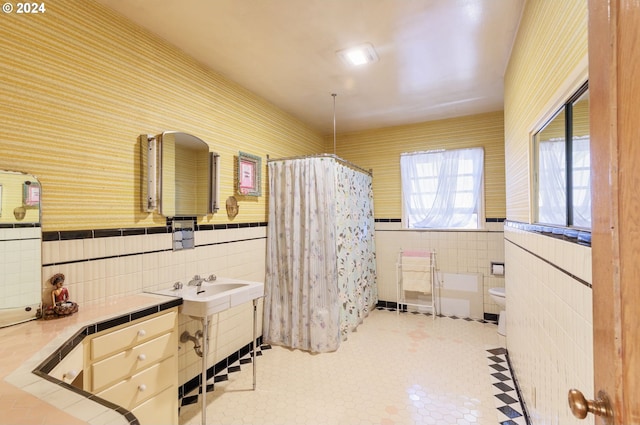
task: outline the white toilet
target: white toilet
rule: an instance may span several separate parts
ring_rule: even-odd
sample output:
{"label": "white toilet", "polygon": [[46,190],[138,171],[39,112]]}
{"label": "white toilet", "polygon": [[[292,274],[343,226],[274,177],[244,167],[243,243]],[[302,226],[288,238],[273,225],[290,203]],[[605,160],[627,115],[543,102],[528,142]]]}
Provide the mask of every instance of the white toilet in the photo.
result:
{"label": "white toilet", "polygon": [[501,310],[499,314],[498,327],[498,334],[505,336],[506,334],[506,313],[505,309],[506,303],[505,292],[505,288],[499,287],[489,288],[489,293],[493,301],[501,307]]}

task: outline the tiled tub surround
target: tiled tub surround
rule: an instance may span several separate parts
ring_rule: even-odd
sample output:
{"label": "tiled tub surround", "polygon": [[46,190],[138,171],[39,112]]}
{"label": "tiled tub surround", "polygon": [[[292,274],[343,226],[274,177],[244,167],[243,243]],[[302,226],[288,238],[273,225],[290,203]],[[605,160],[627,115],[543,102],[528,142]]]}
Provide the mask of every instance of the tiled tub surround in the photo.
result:
{"label": "tiled tub surround", "polygon": [[586,394],[593,394],[593,341],[591,254],[590,247],[518,228],[508,222],[505,226],[505,247],[507,294],[507,346],[514,371],[518,379],[524,400],[533,424],[575,424],[594,423],[592,415],[581,421],[573,417],[567,405],[567,393],[570,388],[579,388]]}
{"label": "tiled tub surround", "polygon": [[13,424],[63,424],[72,425],[89,423],[94,425],[107,424],[127,424],[131,421],[123,415],[124,411],[116,412],[116,406],[98,402],[91,399],[85,394],[53,379],[45,379],[32,372],[44,365],[52,365],[62,352],[70,348],[70,340],[81,343],[82,335],[98,332],[178,305],[179,300],[152,294],[139,294],[123,297],[115,297],[108,301],[88,303],[84,304],[76,314],[68,317],[45,321],[41,320],[33,321],[0,329],[0,356],[3,360],[0,364],[0,406],[2,406],[2,423]]}
{"label": "tiled tub surround", "polygon": [[[479,304],[484,313],[474,319],[488,318],[495,320],[501,308],[490,299],[488,291],[490,287],[505,287],[505,277],[492,275],[490,270],[491,262],[504,263],[504,251],[503,224],[501,220],[487,221],[485,229],[460,231],[454,230],[424,230],[402,229],[400,220],[384,220],[376,219],[376,249],[378,297],[381,301],[396,302],[396,266],[397,256],[400,249],[417,249],[426,250],[435,249],[437,254],[437,266],[440,273],[463,274],[477,274],[480,278],[479,292],[462,294],[472,303]],[[449,291],[449,295],[455,295],[453,291]]]}
{"label": "tiled tub surround", "polygon": [[[42,252],[43,264],[42,270],[43,296],[49,300],[51,288],[48,279],[55,273],[64,273],[71,298],[79,303],[81,311],[85,304],[171,287],[177,280],[185,284],[196,274],[207,276],[212,273],[220,276],[255,281],[264,281],[266,241],[266,223],[242,223],[200,227],[195,233],[196,248],[173,252],[171,236],[166,227],[133,229],[82,231],[57,233],[45,232]],[[253,326],[251,302],[212,316],[210,328],[210,350],[208,354],[209,367],[235,353],[251,341]],[[179,386],[189,382],[201,372],[201,359],[195,354],[192,343],[179,343]],[[192,334],[203,326],[199,321],[180,314],[179,332],[188,331]],[[258,330],[262,329],[262,302],[259,302],[258,319]]]}

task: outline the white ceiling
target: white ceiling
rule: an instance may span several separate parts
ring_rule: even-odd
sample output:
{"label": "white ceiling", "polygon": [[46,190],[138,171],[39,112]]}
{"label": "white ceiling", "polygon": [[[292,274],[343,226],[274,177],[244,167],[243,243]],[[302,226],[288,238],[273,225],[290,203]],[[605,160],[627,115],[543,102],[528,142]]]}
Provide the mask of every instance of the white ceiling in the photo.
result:
{"label": "white ceiling", "polygon": [[[332,93],[336,93],[336,129],[337,133],[413,123],[499,110],[503,109],[503,77],[525,0],[98,0],[173,44],[202,63],[269,101],[326,135],[333,134],[333,100]],[[373,43],[380,60],[365,67],[348,69],[334,52],[365,42]]]}

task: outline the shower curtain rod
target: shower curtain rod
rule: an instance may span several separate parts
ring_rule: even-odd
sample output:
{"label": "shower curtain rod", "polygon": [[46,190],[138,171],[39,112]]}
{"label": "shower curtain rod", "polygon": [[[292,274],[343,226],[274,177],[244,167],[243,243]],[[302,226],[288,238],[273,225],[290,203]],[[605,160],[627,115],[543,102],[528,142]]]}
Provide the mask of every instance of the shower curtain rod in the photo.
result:
{"label": "shower curtain rod", "polygon": [[312,158],[321,158],[325,157],[328,158],[332,158],[346,166],[360,172],[367,174],[372,177],[372,170],[367,170],[337,156],[338,155],[323,153],[325,154],[320,154],[297,156],[273,159],[270,159],[267,154],[267,162],[281,161]]}

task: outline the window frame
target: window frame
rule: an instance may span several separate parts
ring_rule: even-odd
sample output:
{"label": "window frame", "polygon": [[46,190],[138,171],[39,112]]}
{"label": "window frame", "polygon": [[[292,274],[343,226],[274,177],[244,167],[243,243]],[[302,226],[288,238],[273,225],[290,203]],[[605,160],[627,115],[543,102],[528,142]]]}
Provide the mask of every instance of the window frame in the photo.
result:
{"label": "window frame", "polygon": [[[485,169],[485,163],[484,146],[471,146],[466,148],[448,149],[441,149],[413,152],[405,152],[400,155],[402,218],[402,228],[412,230],[479,230],[485,227],[484,177]],[[414,181],[436,179],[435,190],[429,192],[421,191],[426,197],[431,195],[435,198],[439,188],[437,181],[442,176],[432,175],[417,176],[409,174],[405,176],[405,168],[403,164],[403,158],[418,155],[440,155],[447,152],[459,152],[463,155],[462,151],[471,151],[474,150],[479,151],[479,163],[471,164],[472,169],[458,170],[455,175],[456,188],[455,193],[467,193],[477,197],[474,207],[475,227],[463,226],[416,226],[410,219],[411,213],[406,205],[413,202],[406,198],[416,196],[414,192],[407,194],[405,188],[407,178],[412,180],[410,186],[415,186]],[[461,181],[471,176],[471,188],[466,187],[458,189]],[[463,206],[459,207],[454,205],[445,207],[446,211],[452,212],[461,209],[468,209]],[[457,159],[459,165],[470,159],[463,156]],[[474,169],[479,167],[479,181],[473,179],[475,174]],[[442,206],[436,206],[432,204],[431,209],[437,208],[442,211]],[[439,210],[437,217],[442,216],[444,212]],[[432,164],[433,160],[424,162],[423,164]],[[418,173],[416,168],[413,173]],[[477,185],[477,196],[475,193]]]}
{"label": "window frame", "polygon": [[[550,116],[539,128],[532,133],[532,150],[534,158],[533,175],[534,189],[533,198],[534,212],[533,216],[535,224],[590,230],[591,226],[587,227],[574,225],[574,188],[573,181],[575,169],[574,164],[574,106],[589,90],[588,79]],[[564,113],[564,142],[565,146],[564,153],[564,205],[565,209],[564,214],[564,223],[560,223],[544,222],[540,220],[540,161],[540,142],[538,137],[561,113]]]}

